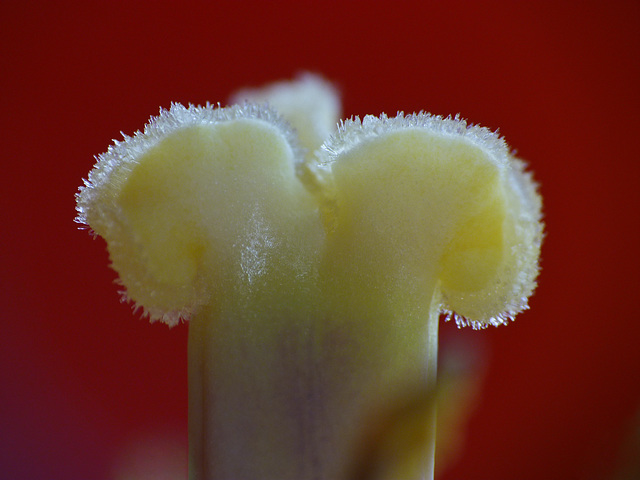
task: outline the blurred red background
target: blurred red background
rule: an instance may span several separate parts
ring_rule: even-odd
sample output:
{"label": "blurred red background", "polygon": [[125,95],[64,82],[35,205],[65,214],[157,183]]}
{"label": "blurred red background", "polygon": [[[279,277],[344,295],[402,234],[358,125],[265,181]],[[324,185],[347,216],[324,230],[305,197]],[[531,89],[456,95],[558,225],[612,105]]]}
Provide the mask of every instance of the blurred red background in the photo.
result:
{"label": "blurred red background", "polygon": [[458,331],[452,323],[442,325],[443,337],[482,341],[488,366],[459,460],[442,479],[614,479],[640,406],[640,320],[637,308],[639,172],[638,148],[640,5],[637,1],[449,2],[171,2],[3,2],[0,6],[2,131],[2,344],[0,352],[0,477],[8,479],[114,479],[134,446],[152,437],[157,463],[174,461],[184,476],[187,420],[186,326],[150,325],[119,303],[103,240],[93,240],[74,223],[74,194],[99,154],[122,132],[131,134],[171,101],[188,103],[223,102],[234,89],[288,77],[303,69],[322,72],[342,89],[345,116],[423,110],[445,115],[459,113],[473,122],[499,130],[531,167],[542,186],[548,235],[543,248],[542,273],[530,310],[509,326],[480,332]]}

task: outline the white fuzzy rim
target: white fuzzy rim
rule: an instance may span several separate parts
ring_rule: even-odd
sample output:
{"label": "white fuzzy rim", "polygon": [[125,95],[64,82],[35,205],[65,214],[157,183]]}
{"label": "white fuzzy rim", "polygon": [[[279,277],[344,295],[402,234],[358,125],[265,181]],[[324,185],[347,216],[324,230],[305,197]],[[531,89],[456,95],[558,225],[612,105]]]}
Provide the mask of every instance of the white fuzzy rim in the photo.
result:
{"label": "white fuzzy rim", "polygon": [[137,164],[138,158],[168,135],[182,128],[197,125],[211,125],[238,119],[255,119],[265,121],[279,128],[292,149],[296,162],[301,162],[304,157],[304,152],[298,144],[297,137],[292,128],[275,110],[266,105],[247,103],[225,107],[208,103],[204,106],[196,106],[191,104],[187,107],[174,102],[169,109],[161,109],[158,116],[150,118],[143,131],[137,131],[132,137],[122,133],[124,139],[121,141],[115,140],[106,152],[96,157],[97,162],[76,195],[77,203],[76,209],[78,213],[75,221],[83,225],[89,225],[87,220],[91,215],[92,210],[102,208],[94,201],[106,184],[112,185],[114,172],[130,171]]}
{"label": "white fuzzy rim", "polygon": [[390,132],[412,128],[427,129],[432,132],[453,138],[464,138],[483,149],[502,166],[508,166],[510,162],[510,154],[507,144],[501,136],[487,128],[468,123],[458,115],[445,117],[422,112],[407,115],[399,111],[396,117],[388,117],[385,113],[378,117],[371,115],[366,115],[362,120],[357,116],[340,122],[337,131],[326,140],[321,149],[325,154],[320,153],[319,160],[321,165],[328,166],[341,154],[346,152],[366,139],[374,138]]}

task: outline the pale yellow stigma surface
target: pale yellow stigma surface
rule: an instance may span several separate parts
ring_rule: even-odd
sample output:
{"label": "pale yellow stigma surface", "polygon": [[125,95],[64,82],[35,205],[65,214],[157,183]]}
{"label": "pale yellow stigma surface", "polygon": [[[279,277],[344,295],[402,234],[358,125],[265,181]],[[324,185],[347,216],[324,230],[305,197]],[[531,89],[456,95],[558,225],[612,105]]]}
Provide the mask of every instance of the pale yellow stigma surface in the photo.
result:
{"label": "pale yellow stigma surface", "polygon": [[[247,103],[224,108],[173,105],[151,121],[144,131],[115,144],[101,157],[78,196],[79,219],[107,241],[111,260],[125,289],[125,296],[152,318],[174,325],[181,319],[189,320],[190,479],[316,479],[347,480],[368,419],[392,410],[418,391],[433,393],[437,347],[437,319],[441,311],[474,328],[505,323],[525,308],[535,286],[541,237],[540,200],[532,180],[501,138],[484,128],[468,125],[462,120],[420,114],[346,120],[327,138],[328,126],[336,123],[340,105],[334,91],[317,79],[305,75],[288,87],[279,84],[266,92],[245,91],[243,99],[266,98],[274,106],[282,105],[282,116],[270,107]],[[433,469],[433,432],[423,437],[425,458],[410,468],[429,477]],[[329,104],[319,111],[317,94]]]}

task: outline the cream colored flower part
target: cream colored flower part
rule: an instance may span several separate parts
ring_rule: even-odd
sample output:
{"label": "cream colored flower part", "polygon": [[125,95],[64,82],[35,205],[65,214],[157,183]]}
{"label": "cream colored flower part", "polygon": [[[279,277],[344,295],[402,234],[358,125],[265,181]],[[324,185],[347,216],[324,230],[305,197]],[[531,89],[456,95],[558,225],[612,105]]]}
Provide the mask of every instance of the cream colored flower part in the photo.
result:
{"label": "cream colored flower part", "polygon": [[[149,122],[143,131],[114,144],[100,157],[77,197],[78,220],[106,240],[113,268],[118,272],[126,297],[153,319],[172,325],[189,318],[189,468],[191,480],[353,480],[352,470],[368,473],[359,478],[397,480],[400,471],[409,478],[432,479],[435,438],[434,401],[439,313],[453,315],[458,324],[478,328],[505,323],[525,308],[535,286],[541,237],[541,203],[532,179],[498,135],[457,118],[443,118],[423,113],[348,120],[333,128],[339,109],[336,91],[320,78],[306,75],[294,81],[240,94],[236,97],[268,102],[270,106],[248,103],[226,107],[174,105]],[[379,443],[368,445],[358,465],[358,452],[371,418],[384,419]]]}
{"label": "cream colored flower part", "polygon": [[300,143],[307,150],[307,154],[311,156],[321,145],[328,136],[333,133],[341,116],[341,106],[339,94],[336,88],[320,76],[309,73],[302,73],[295,80],[277,82],[260,88],[240,90],[231,96],[230,104],[240,104],[247,102],[262,104],[266,103],[277,111],[294,127]]}
{"label": "cream colored flower part", "polygon": [[470,325],[475,328],[506,323],[528,307],[527,300],[535,288],[542,235],[541,202],[530,174],[524,172],[524,163],[511,155],[504,140],[488,129],[468,124],[459,118],[444,118],[424,113],[406,115],[399,113],[395,118],[366,116],[362,122],[359,118],[341,123],[339,129],[323,145],[317,156],[319,165],[326,172],[324,193],[335,211],[334,223],[341,248],[350,244],[349,257],[373,266],[388,257],[393,265],[379,264],[385,275],[409,269],[423,269],[417,276],[432,275],[436,277],[441,311],[454,317],[459,326]]}
{"label": "cream colored flower part", "polygon": [[[309,195],[295,176],[295,162],[302,162],[302,152],[289,125],[271,109],[254,105],[219,107],[186,107],[176,104],[150,121],[145,130],[117,143],[101,156],[77,197],[78,221],[86,224],[107,241],[112,264],[125,288],[124,295],[154,321],[159,319],[173,326],[182,318],[187,319],[200,307],[227,293],[217,291],[223,282],[253,284],[273,269],[274,258],[281,266],[290,261],[292,278],[303,274],[310,267],[307,252],[317,250],[317,240],[307,239],[304,208],[315,213]],[[271,255],[280,245],[301,244],[300,252],[283,252],[279,258]]]}
{"label": "cream colored flower part", "polygon": [[[468,124],[463,120],[420,114],[346,120],[306,161],[295,132],[275,110],[251,104],[227,107],[174,105],[149,122],[144,131],[115,144],[101,156],[78,196],[78,219],[107,240],[113,264],[126,290],[125,295],[152,317],[172,325],[212,299],[211,279],[239,267],[250,284],[270,269],[269,262],[282,264],[283,258],[271,255],[274,246],[292,242],[290,238],[274,236],[277,231],[265,210],[269,206],[289,212],[286,220],[299,220],[294,206],[278,201],[302,202],[307,209],[322,211],[322,227],[318,224],[306,252],[287,253],[299,268],[295,275],[312,275],[343,257],[347,277],[373,269],[363,283],[375,282],[375,278],[409,274],[435,276],[442,311],[454,317],[459,325],[478,327],[503,324],[525,308],[535,285],[542,232],[540,199],[523,163],[511,155],[503,139],[486,129]],[[305,75],[293,82],[280,82],[261,90],[241,91],[234,98],[265,100],[281,109],[303,136],[306,147],[316,146],[339,110],[337,96],[328,83],[316,76]],[[303,227],[291,225],[280,227],[289,234]],[[307,179],[309,169],[316,175]]]}

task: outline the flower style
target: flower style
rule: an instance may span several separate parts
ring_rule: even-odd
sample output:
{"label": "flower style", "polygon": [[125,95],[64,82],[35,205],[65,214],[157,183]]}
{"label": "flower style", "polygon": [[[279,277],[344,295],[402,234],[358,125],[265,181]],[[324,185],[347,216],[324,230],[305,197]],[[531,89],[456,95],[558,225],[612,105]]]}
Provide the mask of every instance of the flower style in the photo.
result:
{"label": "flower style", "polygon": [[368,419],[386,415],[416,397],[413,419],[422,418],[423,431],[411,462],[396,455],[382,462],[397,446],[379,446],[364,478],[424,478],[433,474],[433,398],[437,352],[437,323],[440,312],[474,328],[505,324],[525,308],[534,289],[542,234],[541,203],[533,180],[497,134],[459,119],[420,114],[356,118],[337,123],[340,110],[336,89],[319,77],[307,73],[292,81],[237,93],[232,106],[172,106],[150,121],[145,130],[114,144],[98,161],[78,196],[78,220],[106,239],[112,263],[125,289],[123,294],[153,319],[172,325],[189,318],[190,479],[354,479],[355,458],[366,440]]}

